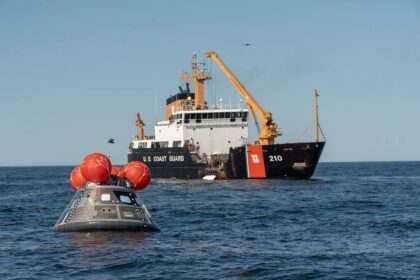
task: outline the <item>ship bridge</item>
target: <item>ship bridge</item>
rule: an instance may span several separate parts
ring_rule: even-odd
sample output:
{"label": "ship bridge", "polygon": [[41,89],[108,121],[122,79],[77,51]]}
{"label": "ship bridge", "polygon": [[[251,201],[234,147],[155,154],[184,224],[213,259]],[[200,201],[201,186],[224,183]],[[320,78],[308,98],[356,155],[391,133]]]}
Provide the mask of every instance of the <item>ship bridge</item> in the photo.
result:
{"label": "ship bridge", "polygon": [[240,105],[235,108],[221,104],[210,109],[197,110],[192,107],[183,107],[181,103],[177,110],[173,110],[168,120],[160,121],[155,124],[155,137],[142,140],[134,140],[132,144],[132,148],[167,148],[188,146],[201,156],[212,155],[225,155],[229,153],[229,148],[238,147],[248,142],[248,122],[249,110]]}

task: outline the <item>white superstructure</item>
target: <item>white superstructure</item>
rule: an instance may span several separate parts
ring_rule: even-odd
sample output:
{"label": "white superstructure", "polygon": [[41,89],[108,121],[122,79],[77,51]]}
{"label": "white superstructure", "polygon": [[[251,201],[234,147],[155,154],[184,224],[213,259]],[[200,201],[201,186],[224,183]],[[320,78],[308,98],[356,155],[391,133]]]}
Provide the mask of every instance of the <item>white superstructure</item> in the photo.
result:
{"label": "white superstructure", "polygon": [[[160,149],[168,148],[187,147],[190,154],[199,155],[193,157],[193,161],[207,161],[208,157],[215,156],[219,159],[218,155],[227,156],[230,148],[239,147],[248,143],[248,117],[250,112],[246,104],[241,104],[235,107],[231,105],[223,104],[223,99],[220,99],[220,104],[209,107],[204,95],[204,82],[212,79],[211,75],[197,63],[196,55],[193,55],[191,66],[193,71],[189,73],[182,72],[180,80],[186,81],[186,89],[179,87],[179,93],[171,96],[166,100],[166,113],[165,120],[156,122],[155,127],[155,136],[144,136],[143,129],[144,124],[139,115],[136,123],[138,128],[138,136],[133,141],[130,146],[129,153],[136,149],[159,149],[155,151],[160,154],[165,153]],[[194,92],[190,92],[189,82],[194,82]]]}
{"label": "white superstructure", "polygon": [[241,146],[248,142],[248,120],[249,110],[239,106],[237,109],[226,109],[220,108],[196,110],[181,110],[177,111],[173,110],[169,120],[161,121],[157,122],[155,126],[155,137],[147,137],[143,140],[134,139],[132,143],[132,148],[167,148],[188,146],[193,148],[200,156],[221,155],[225,155],[229,153],[229,148]]}

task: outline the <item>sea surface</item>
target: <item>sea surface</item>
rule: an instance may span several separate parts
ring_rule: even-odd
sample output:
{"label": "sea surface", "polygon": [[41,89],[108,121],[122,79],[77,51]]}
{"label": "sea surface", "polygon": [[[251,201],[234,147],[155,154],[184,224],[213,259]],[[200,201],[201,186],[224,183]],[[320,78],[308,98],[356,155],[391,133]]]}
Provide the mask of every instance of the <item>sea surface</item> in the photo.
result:
{"label": "sea surface", "polygon": [[52,231],[52,227],[74,194],[68,182],[72,167],[20,167],[0,168],[0,279],[379,279],[420,279],[420,162],[320,163],[312,180],[304,181],[270,180],[198,181],[176,181],[154,180],[147,189],[139,193],[161,230],[157,233],[117,232],[59,233]]}

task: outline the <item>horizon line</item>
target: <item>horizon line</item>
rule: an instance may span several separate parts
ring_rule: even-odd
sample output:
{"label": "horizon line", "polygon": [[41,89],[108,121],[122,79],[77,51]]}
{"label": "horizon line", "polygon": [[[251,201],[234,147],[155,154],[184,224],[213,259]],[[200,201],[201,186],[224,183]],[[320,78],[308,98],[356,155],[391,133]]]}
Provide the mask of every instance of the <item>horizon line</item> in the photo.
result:
{"label": "horizon line", "polygon": [[[420,160],[369,160],[367,161],[322,161],[318,162],[318,164],[339,163],[381,163],[402,162],[420,162]],[[0,165],[0,168],[16,168],[23,167],[21,168],[30,167],[74,167],[79,165],[68,164],[64,165],[56,164],[58,165]],[[113,164],[113,166],[124,166],[126,163],[122,164]]]}

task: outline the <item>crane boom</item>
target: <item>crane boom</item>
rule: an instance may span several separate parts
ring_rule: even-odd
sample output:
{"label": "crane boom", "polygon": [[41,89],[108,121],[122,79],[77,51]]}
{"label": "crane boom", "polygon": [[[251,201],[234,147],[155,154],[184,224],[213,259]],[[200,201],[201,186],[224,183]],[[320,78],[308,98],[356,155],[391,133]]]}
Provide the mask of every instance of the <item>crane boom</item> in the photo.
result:
{"label": "crane boom", "polygon": [[263,109],[248,91],[229,69],[221,60],[216,52],[211,51],[203,55],[205,58],[209,58],[213,59],[220,68],[243,97],[253,116],[254,120],[257,124],[255,117],[255,112],[257,114],[261,122],[262,126],[259,130],[259,144],[264,145],[269,145],[274,144],[275,138],[281,134],[277,129],[277,125],[272,121],[272,112],[265,112]]}
{"label": "crane boom", "polygon": [[258,132],[259,134],[261,129],[259,123],[257,119],[253,108],[249,106],[250,112],[253,119],[254,123],[256,126]]}

